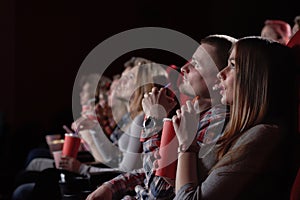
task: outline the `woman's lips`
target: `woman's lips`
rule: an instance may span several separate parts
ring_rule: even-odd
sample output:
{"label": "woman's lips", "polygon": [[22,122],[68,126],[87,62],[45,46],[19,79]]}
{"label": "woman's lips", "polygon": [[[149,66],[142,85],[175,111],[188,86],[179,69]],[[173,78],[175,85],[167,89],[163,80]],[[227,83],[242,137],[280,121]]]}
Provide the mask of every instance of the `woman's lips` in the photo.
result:
{"label": "woman's lips", "polygon": [[222,95],[223,95],[225,91],[225,87],[219,83],[220,84],[216,84],[212,87],[213,91],[218,91],[219,89],[219,93]]}
{"label": "woman's lips", "polygon": [[223,89],[224,91],[224,87],[220,84],[216,84],[212,87],[213,91],[222,90]]}
{"label": "woman's lips", "polygon": [[224,95],[225,91],[225,87],[222,85],[220,85],[220,94],[223,95]]}
{"label": "woman's lips", "polygon": [[220,91],[220,95],[222,95],[222,97],[225,91],[223,89],[221,90]]}

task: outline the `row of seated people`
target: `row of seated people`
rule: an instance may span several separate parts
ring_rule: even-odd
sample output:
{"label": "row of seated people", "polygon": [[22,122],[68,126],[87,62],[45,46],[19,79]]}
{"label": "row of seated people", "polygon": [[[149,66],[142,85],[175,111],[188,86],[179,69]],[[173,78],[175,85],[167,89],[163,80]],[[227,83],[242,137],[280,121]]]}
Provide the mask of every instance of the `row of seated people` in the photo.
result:
{"label": "row of seated people", "polygon": [[[126,104],[127,111],[124,115],[128,124],[116,123],[116,129],[111,134],[109,139],[97,121],[86,116],[74,123],[74,128],[83,138],[86,131],[92,135],[92,140],[87,139],[89,148],[94,146],[98,156],[91,151],[92,155],[100,162],[106,164],[99,167],[85,164],[71,157],[62,157],[59,165],[60,169],[44,170],[35,183],[30,193],[31,197],[40,199],[68,197],[92,199],[174,199],[221,199],[288,199],[295,175],[297,164],[293,164],[296,141],[297,124],[294,116],[297,96],[294,76],[299,72],[291,48],[273,41],[259,37],[248,37],[237,39],[224,35],[211,35],[204,38],[188,63],[180,68],[184,80],[178,84],[173,79],[172,88],[164,88],[170,79],[166,70],[159,65],[146,59],[125,70],[112,93],[111,103],[117,99]],[[167,117],[171,118],[178,141],[178,152],[168,152],[169,156],[176,154],[175,159],[177,164],[176,179],[156,175],[156,171],[162,167],[157,162],[160,158],[160,145],[162,137],[163,119]],[[71,182],[74,187],[79,179],[82,184],[80,189],[81,193],[69,194],[66,190],[50,193],[49,185],[45,185],[48,176],[57,187],[60,183]],[[104,178],[106,166],[116,170],[111,170],[113,177]],[[98,108],[99,120],[103,115],[103,105],[99,104]],[[90,177],[94,172],[100,174],[95,183]],[[288,88],[295,91],[287,94],[277,88]],[[189,98],[182,101],[178,91]],[[73,178],[73,173],[82,175],[81,179]],[[114,116],[114,107],[112,103],[110,113]],[[87,183],[85,177],[92,181]]]}

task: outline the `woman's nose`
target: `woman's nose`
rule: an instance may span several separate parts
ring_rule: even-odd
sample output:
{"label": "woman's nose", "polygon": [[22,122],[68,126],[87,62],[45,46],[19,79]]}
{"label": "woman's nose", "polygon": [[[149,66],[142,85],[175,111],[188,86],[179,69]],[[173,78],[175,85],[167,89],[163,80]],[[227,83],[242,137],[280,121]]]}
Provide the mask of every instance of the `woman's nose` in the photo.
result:
{"label": "woman's nose", "polygon": [[224,80],[226,77],[226,73],[225,73],[228,67],[226,67],[220,71],[217,75],[217,78],[220,80]]}
{"label": "woman's nose", "polygon": [[220,80],[225,80],[226,78],[226,74],[224,70],[227,68],[224,69],[217,74],[217,78]]}
{"label": "woman's nose", "polygon": [[217,75],[217,78],[220,80],[222,80],[222,76],[220,71]]}

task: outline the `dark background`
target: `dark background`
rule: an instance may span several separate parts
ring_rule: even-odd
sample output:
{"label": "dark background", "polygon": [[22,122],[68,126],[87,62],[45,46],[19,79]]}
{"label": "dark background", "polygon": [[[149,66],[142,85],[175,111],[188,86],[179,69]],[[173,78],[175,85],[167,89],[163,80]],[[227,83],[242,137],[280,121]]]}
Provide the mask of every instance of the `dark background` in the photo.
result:
{"label": "dark background", "polygon": [[[72,90],[77,71],[84,59],[92,49],[104,40],[116,34],[126,30],[139,27],[154,26],[173,29],[181,32],[191,37],[197,41],[208,35],[217,33],[230,35],[237,38],[250,35],[259,35],[265,19],[281,19],[293,25],[293,20],[296,15],[300,15],[300,10],[297,1],[246,1],[240,0],[218,1],[211,0],[205,1],[162,1],[155,0],[111,1],[82,1],[46,0],[34,1],[12,0],[0,0],[0,7],[0,77],[0,89],[1,93],[0,104],[0,156],[1,161],[0,174],[2,195],[0,197],[4,199],[10,191],[15,173],[23,167],[25,157],[30,149],[40,146],[46,134],[64,133],[63,124],[70,125],[72,121]],[[182,65],[182,60],[160,54],[156,55],[151,54],[151,59],[159,63]],[[107,76],[120,72],[122,60],[116,63],[115,71],[110,71]]]}

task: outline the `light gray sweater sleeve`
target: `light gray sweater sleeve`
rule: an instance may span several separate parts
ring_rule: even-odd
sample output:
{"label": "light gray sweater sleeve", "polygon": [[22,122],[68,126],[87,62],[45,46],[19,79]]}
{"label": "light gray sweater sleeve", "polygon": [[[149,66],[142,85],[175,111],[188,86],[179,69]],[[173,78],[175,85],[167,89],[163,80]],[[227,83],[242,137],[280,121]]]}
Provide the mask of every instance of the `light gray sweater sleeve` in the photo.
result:
{"label": "light gray sweater sleeve", "polygon": [[[144,113],[137,115],[132,122],[132,123],[127,132],[123,134],[119,141],[119,147],[123,153],[123,158],[119,166],[120,170],[128,172],[133,170],[136,169],[142,168],[142,143],[140,142],[140,138],[141,134],[143,121],[144,117]],[[124,140],[123,139],[126,137],[126,139]],[[124,142],[125,141],[126,141],[125,145]]]}
{"label": "light gray sweater sleeve", "polygon": [[118,160],[122,153],[121,153],[120,149],[111,142],[106,136],[101,128],[99,127],[98,129],[94,131],[90,131],[94,142],[99,154],[103,157],[104,161],[104,163],[110,166],[111,167],[118,167]]}
{"label": "light gray sweater sleeve", "polygon": [[103,158],[106,164],[111,167],[118,168],[122,171],[131,171],[134,169],[138,169],[142,167],[141,148],[140,136],[142,128],[143,118],[144,114],[140,114],[134,118],[129,127],[122,135],[118,141],[118,147],[112,143],[108,139],[103,132],[102,129],[92,132],[91,133],[92,136],[99,153]]}
{"label": "light gray sweater sleeve", "polygon": [[[257,125],[244,133],[222,159],[218,161],[219,167],[215,168],[200,185],[196,186],[189,184],[187,184],[180,188],[177,193],[175,199],[178,200],[186,199],[217,200],[224,199],[228,200],[235,199],[248,187],[250,182],[254,180],[259,174],[263,174],[267,169],[269,158],[272,157],[275,148],[278,147],[280,139],[278,128],[268,125]],[[237,156],[236,150],[242,148],[244,151]],[[234,160],[234,162],[227,163],[232,160]]]}

